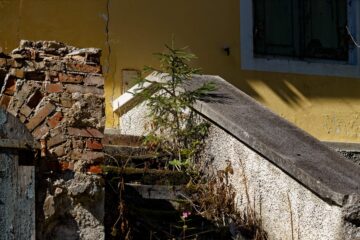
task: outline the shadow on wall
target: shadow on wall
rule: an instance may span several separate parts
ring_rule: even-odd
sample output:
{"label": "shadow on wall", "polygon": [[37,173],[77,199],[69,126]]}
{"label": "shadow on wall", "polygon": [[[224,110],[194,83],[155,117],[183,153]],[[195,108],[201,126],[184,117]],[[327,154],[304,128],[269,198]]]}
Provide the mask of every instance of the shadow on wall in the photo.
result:
{"label": "shadow on wall", "polygon": [[[243,88],[242,83],[235,85],[252,97],[260,101],[264,99],[261,94],[257,92],[253,85],[257,82],[267,87],[285,103],[291,107],[301,107],[304,100],[312,101],[311,100],[320,98],[327,99],[340,99],[344,98],[349,99],[360,99],[359,88],[360,90],[360,83],[359,79],[334,77],[311,76],[292,74],[286,74],[263,72],[256,72],[244,71],[243,78],[246,79],[247,83]],[[234,83],[241,82],[239,81],[234,81]]]}

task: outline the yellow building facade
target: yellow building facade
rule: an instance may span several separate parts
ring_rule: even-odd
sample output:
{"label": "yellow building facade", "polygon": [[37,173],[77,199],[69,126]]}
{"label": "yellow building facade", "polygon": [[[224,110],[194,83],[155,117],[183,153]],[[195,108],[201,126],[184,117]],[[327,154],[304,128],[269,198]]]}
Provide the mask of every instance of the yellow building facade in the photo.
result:
{"label": "yellow building facade", "polygon": [[[249,56],[244,53],[249,45],[244,45],[244,41],[250,41],[245,30],[253,25],[253,18],[249,5],[251,1],[227,0],[179,0],[175,1],[163,0],[63,0],[0,0],[0,46],[6,53],[17,47],[21,39],[40,40],[55,40],[79,47],[95,47],[103,49],[102,63],[105,76],[106,124],[107,128],[118,128],[117,116],[112,112],[111,102],[121,94],[125,87],[124,82],[125,70],[141,70],[144,65],[158,66],[157,60],[152,53],[164,51],[164,43],[170,43],[174,36],[176,46],[189,46],[190,50],[199,57],[193,64],[202,68],[203,74],[219,75],[278,114],[321,140],[360,143],[360,77],[356,69],[350,74],[340,71],[326,72],[330,65],[346,65],[346,63],[329,63],[324,68],[316,62],[302,60],[303,68],[287,65],[279,70],[276,66],[272,70],[271,63],[266,69],[259,63],[248,60]],[[317,69],[311,70],[312,65]],[[358,63],[354,63],[355,69]]]}

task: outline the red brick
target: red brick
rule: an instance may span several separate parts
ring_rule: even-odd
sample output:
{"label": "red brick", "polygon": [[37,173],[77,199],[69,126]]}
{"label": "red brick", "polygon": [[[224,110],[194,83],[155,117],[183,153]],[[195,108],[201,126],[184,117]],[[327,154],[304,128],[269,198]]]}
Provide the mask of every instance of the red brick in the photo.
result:
{"label": "red brick", "polygon": [[101,66],[99,65],[92,65],[81,63],[69,62],[71,63],[67,63],[66,67],[68,71],[82,72],[87,73],[101,73]]}
{"label": "red brick", "polygon": [[7,80],[4,93],[8,95],[13,95],[15,93],[16,89],[16,82],[15,78],[11,77],[10,76]]}
{"label": "red brick", "polygon": [[68,129],[68,134],[72,136],[81,137],[92,137],[92,136],[86,129],[82,129],[70,127]]}
{"label": "red brick", "polygon": [[45,88],[46,90],[46,92],[51,93],[56,93],[63,92],[63,85],[60,83],[56,83],[58,84],[47,84]]}
{"label": "red brick", "polygon": [[11,70],[10,68],[10,73],[11,75],[16,77],[17,78],[23,79],[25,77],[24,70],[22,69],[12,68]]}
{"label": "red brick", "polygon": [[87,128],[87,130],[90,134],[92,137],[97,138],[102,138],[104,137],[103,133],[102,133],[98,130],[94,128]]}
{"label": "red brick", "polygon": [[47,103],[47,104],[41,107],[32,118],[30,118],[29,122],[26,124],[27,128],[31,131],[43,121],[44,121],[46,117],[52,113],[55,109],[55,107],[53,104],[49,103]]}
{"label": "red brick", "polygon": [[87,139],[89,140],[86,140],[86,148],[95,150],[99,150],[103,149],[103,146],[99,141],[95,140]]}
{"label": "red brick", "polygon": [[62,113],[60,112],[56,112],[55,114],[48,119],[48,124],[51,128],[55,128],[61,121],[63,117]]}
{"label": "red brick", "polygon": [[101,174],[103,172],[101,166],[97,165],[92,165],[88,167],[87,171],[88,173],[97,174]]}
{"label": "red brick", "polygon": [[47,125],[46,124],[42,124],[42,125],[36,128],[32,133],[32,134],[36,139],[40,139],[49,132],[49,129]]}
{"label": "red brick", "polygon": [[69,83],[78,83],[78,84],[83,82],[84,76],[82,75],[69,74],[59,73],[59,80],[60,82]]}
{"label": "red brick", "polygon": [[61,161],[59,162],[60,168],[60,170],[63,171],[69,170],[72,171],[74,170],[74,164],[71,162]]}
{"label": "red brick", "polygon": [[66,139],[64,135],[60,133],[60,134],[57,135],[51,138],[47,141],[47,145],[49,149],[50,148],[56,145],[58,145],[66,141]]}
{"label": "red brick", "polygon": [[104,86],[104,77],[97,75],[89,75],[85,78],[84,83],[85,85],[92,86],[96,86],[101,87],[99,86]]}
{"label": "red brick", "polygon": [[100,131],[94,128],[86,128],[88,129],[81,128],[83,129],[70,127],[68,129],[68,134],[72,136],[83,137],[90,137],[99,138],[103,138],[104,136]]}
{"label": "red brick", "polygon": [[10,102],[12,97],[11,96],[3,95],[2,95],[0,99],[0,106],[6,109],[8,107],[9,103]]}

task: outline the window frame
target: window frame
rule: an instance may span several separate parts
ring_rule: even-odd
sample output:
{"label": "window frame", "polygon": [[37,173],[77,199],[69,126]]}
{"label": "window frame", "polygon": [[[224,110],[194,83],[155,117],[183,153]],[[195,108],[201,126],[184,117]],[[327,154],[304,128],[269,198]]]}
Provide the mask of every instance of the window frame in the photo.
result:
{"label": "window frame", "polygon": [[[241,68],[245,70],[252,70],[273,72],[292,73],[312,75],[330,76],[351,77],[360,78],[360,49],[353,46],[349,46],[349,54],[348,61],[313,59],[298,59],[290,57],[264,56],[255,56],[254,52],[253,33],[253,27],[254,21],[252,0],[240,0],[240,32]],[[347,12],[348,26],[350,31],[356,40],[360,42],[360,0],[347,0],[348,7]]]}

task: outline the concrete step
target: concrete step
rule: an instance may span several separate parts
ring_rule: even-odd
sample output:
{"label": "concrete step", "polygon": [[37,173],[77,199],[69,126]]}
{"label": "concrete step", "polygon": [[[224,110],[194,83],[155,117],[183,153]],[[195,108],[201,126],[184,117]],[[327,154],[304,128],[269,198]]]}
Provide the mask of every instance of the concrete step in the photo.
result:
{"label": "concrete step", "polygon": [[156,169],[140,168],[127,167],[121,168],[123,167],[109,166],[104,166],[103,169],[104,173],[109,174],[118,175],[122,175],[126,183],[137,183],[149,185],[178,185],[187,184],[190,179],[189,176],[182,172],[176,171]]}
{"label": "concrete step", "polygon": [[105,145],[112,145],[129,146],[138,147],[142,145],[144,138],[143,136],[135,136],[131,135],[117,134],[115,130],[111,131],[107,130],[108,131],[105,131],[104,137],[102,140],[102,144]]}
{"label": "concrete step", "polygon": [[103,145],[103,151],[107,154],[112,156],[116,158],[130,158],[145,159],[149,159],[158,158],[159,154],[156,153],[151,151],[144,147],[135,146],[121,145]]}
{"label": "concrete step", "polygon": [[142,198],[147,199],[168,200],[175,200],[182,199],[185,195],[184,191],[185,189],[185,185],[148,185],[133,183],[126,183],[125,185],[125,189],[130,188],[138,193]]}

